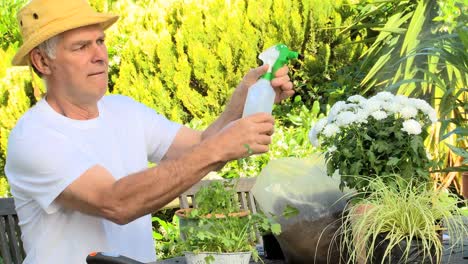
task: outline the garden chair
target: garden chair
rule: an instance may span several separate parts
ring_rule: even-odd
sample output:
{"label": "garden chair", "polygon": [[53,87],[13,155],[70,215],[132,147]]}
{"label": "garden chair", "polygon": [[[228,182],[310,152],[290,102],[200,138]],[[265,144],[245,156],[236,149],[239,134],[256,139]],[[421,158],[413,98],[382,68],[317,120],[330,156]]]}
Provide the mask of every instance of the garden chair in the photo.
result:
{"label": "garden chair", "polygon": [[0,201],[0,255],[2,260],[4,264],[20,264],[24,260],[25,254],[21,238],[21,233],[20,228],[18,224],[18,218],[16,213],[15,206],[13,198],[1,198]]}

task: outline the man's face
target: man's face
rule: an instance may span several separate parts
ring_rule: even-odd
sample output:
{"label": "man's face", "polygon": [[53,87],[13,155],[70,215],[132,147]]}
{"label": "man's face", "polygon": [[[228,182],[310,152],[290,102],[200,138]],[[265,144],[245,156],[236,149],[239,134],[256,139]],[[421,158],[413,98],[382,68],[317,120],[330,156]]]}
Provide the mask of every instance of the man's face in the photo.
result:
{"label": "man's face", "polygon": [[48,78],[52,83],[54,89],[59,89],[55,92],[73,100],[77,103],[82,103],[84,104],[96,102],[104,95],[107,89],[108,77],[108,58],[107,49],[104,40],[105,36],[103,31],[99,25],[91,25],[67,31],[63,33],[61,38],[56,47],[56,58],[50,61],[51,67],[51,73]]}

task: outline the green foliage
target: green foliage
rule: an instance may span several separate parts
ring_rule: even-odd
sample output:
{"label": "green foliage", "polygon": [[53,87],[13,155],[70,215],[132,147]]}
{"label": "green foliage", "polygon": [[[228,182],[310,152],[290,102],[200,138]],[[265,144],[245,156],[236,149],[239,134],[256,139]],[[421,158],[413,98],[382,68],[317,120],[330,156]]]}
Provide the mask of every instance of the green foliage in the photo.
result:
{"label": "green foliage", "polygon": [[183,255],[182,253],[179,224],[178,218],[174,215],[171,222],[165,221],[160,218],[156,216],[152,217],[152,221],[157,223],[159,227],[157,230],[153,230],[153,237],[156,243],[156,251],[158,259],[165,259]]}
{"label": "green foliage", "polygon": [[[324,94],[311,87],[321,84],[344,65],[348,65],[360,56],[364,43],[353,44],[356,39],[360,40],[359,32],[340,34],[337,29],[346,20],[351,21],[352,9],[343,7],[340,2],[330,1],[296,1],[290,0],[266,1],[215,1],[191,2],[173,1],[169,3],[143,1],[136,4],[129,1],[121,1],[114,4],[112,11],[123,15],[116,28],[112,29],[109,39],[111,65],[111,90],[116,93],[126,94],[149,105],[174,120],[186,123],[193,119],[201,120],[206,125],[220,113],[229,96],[248,69],[258,66],[256,58],[261,51],[277,43],[284,43],[294,50],[299,50],[305,57],[304,61],[293,66],[292,76],[296,83],[297,91],[307,106],[311,107],[312,99],[320,99]],[[337,85],[333,85],[330,90],[335,90]],[[347,17],[342,19],[341,12]]]}
{"label": "green foliage", "polygon": [[206,188],[201,188],[195,197],[195,201],[198,206],[197,210],[200,215],[213,214],[227,214],[233,212],[238,212],[240,209],[238,202],[237,194],[236,190],[235,181],[214,181]]}
{"label": "green foliage", "polygon": [[345,213],[344,225],[337,232],[337,236],[341,237],[341,249],[344,254],[348,253],[349,258],[346,263],[360,263],[359,258],[366,263],[373,258],[374,251],[377,246],[377,235],[382,234],[388,243],[383,258],[375,263],[384,263],[384,260],[389,258],[392,248],[397,247],[400,242],[407,242],[407,247],[401,248],[403,255],[402,263],[406,263],[411,252],[410,247],[411,242],[419,242],[418,251],[423,253],[428,260],[435,256],[436,263],[440,263],[443,249],[439,233],[446,230],[450,237],[452,247],[462,243],[468,235],[468,230],[465,226],[461,217],[463,211],[459,207],[459,201],[455,195],[435,189],[427,184],[417,185],[408,182],[404,179],[400,179],[398,186],[391,186],[387,184],[380,178],[375,178],[368,185],[371,190],[365,192],[371,194],[366,198],[358,201],[348,207]]}
{"label": "green foliage", "polygon": [[[7,141],[10,131],[15,125],[17,121],[36,101],[31,83],[30,72],[27,68],[21,67],[23,68],[7,68],[5,75],[0,83],[0,117],[1,115],[0,124],[0,168],[5,168],[4,167],[7,150]],[[2,169],[0,173],[3,177],[4,171]]]}
{"label": "green foliage", "polygon": [[255,228],[265,231],[270,231],[277,235],[281,231],[281,227],[263,214],[259,213],[247,213],[239,211],[237,195],[235,188],[235,180],[227,180],[223,182],[215,181],[200,189],[195,196],[196,202],[199,207],[186,212],[184,219],[187,224],[180,228],[185,237],[185,241],[183,241],[183,250],[197,253],[204,252],[216,252],[220,253],[237,252],[253,252],[254,258],[258,258],[258,254],[255,247]]}
{"label": "green foliage", "polygon": [[26,0],[10,0],[8,1],[4,1],[0,2],[0,49],[6,50],[10,46],[15,45],[13,46],[18,46],[19,43],[22,43],[20,35],[20,30],[18,26],[16,26],[18,23],[16,19],[16,15],[18,10],[26,3]]}

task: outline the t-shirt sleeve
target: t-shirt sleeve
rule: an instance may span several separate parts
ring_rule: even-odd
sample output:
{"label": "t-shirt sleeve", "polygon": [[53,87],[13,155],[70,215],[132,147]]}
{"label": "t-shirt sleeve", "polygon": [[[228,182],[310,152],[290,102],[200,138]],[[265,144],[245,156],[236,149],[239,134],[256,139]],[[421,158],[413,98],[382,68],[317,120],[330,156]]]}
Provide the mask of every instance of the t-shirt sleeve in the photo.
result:
{"label": "t-shirt sleeve", "polygon": [[37,133],[35,137],[28,137],[24,136],[19,133],[12,132],[9,138],[8,145],[8,152],[5,170],[6,175],[12,188],[36,201],[49,214],[57,211],[61,207],[54,202],[58,195],[70,184],[95,164],[92,161],[66,138],[50,133]]}
{"label": "t-shirt sleeve", "polygon": [[159,114],[153,109],[146,106],[140,103],[137,103],[138,107],[139,115],[142,119],[144,134],[148,157],[148,160],[152,162],[159,162],[164,156],[173,142],[175,138],[177,133],[182,126],[183,125],[171,121]]}

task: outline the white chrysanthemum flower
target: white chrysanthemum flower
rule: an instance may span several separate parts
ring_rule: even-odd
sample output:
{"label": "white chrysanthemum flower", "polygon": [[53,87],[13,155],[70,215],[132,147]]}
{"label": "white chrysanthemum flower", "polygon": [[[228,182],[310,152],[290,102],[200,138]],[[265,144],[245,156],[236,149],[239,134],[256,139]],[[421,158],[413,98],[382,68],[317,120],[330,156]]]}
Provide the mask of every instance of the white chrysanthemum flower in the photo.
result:
{"label": "white chrysanthemum flower", "polygon": [[371,115],[377,120],[381,120],[387,118],[387,116],[388,116],[386,112],[384,111],[378,110],[380,111],[373,112]]}
{"label": "white chrysanthemum flower", "polygon": [[416,117],[418,111],[415,107],[411,106],[405,106],[399,112],[404,119],[410,119]]}
{"label": "white chrysanthemum flower", "polygon": [[409,98],[403,95],[397,95],[395,96],[394,97],[393,102],[396,103],[400,104],[403,107],[408,105],[412,105],[409,100]]}
{"label": "white chrysanthemum flower", "polygon": [[332,107],[329,112],[328,118],[328,122],[330,122],[334,121],[337,114],[341,111],[342,111],[343,107],[345,107],[346,103],[343,101],[337,101]]}
{"label": "white chrysanthemum flower", "polygon": [[337,150],[337,148],[334,144],[333,146],[329,147],[327,151],[330,153],[333,152]]}
{"label": "white chrysanthemum flower", "polygon": [[314,124],[316,125],[313,125],[313,129],[315,130],[317,134],[321,133],[323,129],[327,123],[327,118],[323,118],[319,120]]}
{"label": "white chrysanthemum flower", "polygon": [[355,109],[359,109],[359,105],[358,104],[350,103],[348,104],[347,104],[342,107],[342,111],[347,111],[352,110],[353,112],[357,110]]}
{"label": "white chrysanthemum flower", "polygon": [[363,109],[359,109],[361,110],[359,111],[355,114],[355,122],[358,123],[366,123],[368,122],[367,119],[369,117],[369,113]]}
{"label": "white chrysanthemum flower", "polygon": [[436,123],[438,121],[437,114],[435,110],[431,108],[432,109],[429,109],[427,114],[429,118],[432,123]]}
{"label": "white chrysanthemum flower", "polygon": [[375,98],[380,100],[389,101],[393,99],[394,97],[394,95],[392,93],[388,92],[381,92],[377,94],[373,97],[371,98]]}
{"label": "white chrysanthemum flower", "polygon": [[336,116],[336,124],[340,127],[341,127],[345,126],[354,122],[356,118],[356,115],[353,113],[349,111],[345,111],[340,113]]}
{"label": "white chrysanthemum flower", "polygon": [[372,113],[376,111],[381,110],[382,104],[383,102],[377,99],[373,98],[372,98],[368,100],[363,104],[363,106],[364,110],[368,112],[368,113]]}
{"label": "white chrysanthemum flower", "polygon": [[429,105],[426,101],[419,99],[413,98],[409,98],[409,100],[411,104],[412,105],[417,108],[424,112],[424,108],[425,110]]}
{"label": "white chrysanthemum flower", "polygon": [[393,102],[389,102],[384,104],[383,105],[383,109],[387,111],[389,113],[393,114],[399,112],[399,111],[402,107],[399,103]]}
{"label": "white chrysanthemum flower", "polygon": [[309,132],[308,134],[309,140],[312,144],[313,145],[315,146],[314,142],[317,141],[317,133],[315,129],[315,127],[313,127]]}
{"label": "white chrysanthemum flower", "polygon": [[436,123],[437,121],[437,114],[435,110],[430,104],[423,100],[419,99],[411,98],[410,100],[413,106],[415,107],[428,116],[428,117],[432,123]]}
{"label": "white chrysanthemum flower", "polygon": [[309,135],[309,139],[311,143],[314,147],[318,147],[320,146],[320,142],[317,137],[316,134],[314,134],[310,133],[311,132],[313,131],[311,131],[310,130]]}
{"label": "white chrysanthemum flower", "polygon": [[403,123],[403,127],[401,130],[406,132],[409,134],[413,135],[417,135],[421,133],[422,129],[420,123],[413,119],[408,119],[410,120],[405,120]]}
{"label": "white chrysanthemum flower", "polygon": [[361,104],[362,103],[368,100],[363,97],[364,96],[358,95],[352,95],[354,96],[350,96],[347,100],[348,102]]}
{"label": "white chrysanthemum flower", "polygon": [[323,131],[323,135],[326,137],[330,137],[335,135],[336,134],[340,132],[340,128],[335,124],[333,123],[326,125]]}

